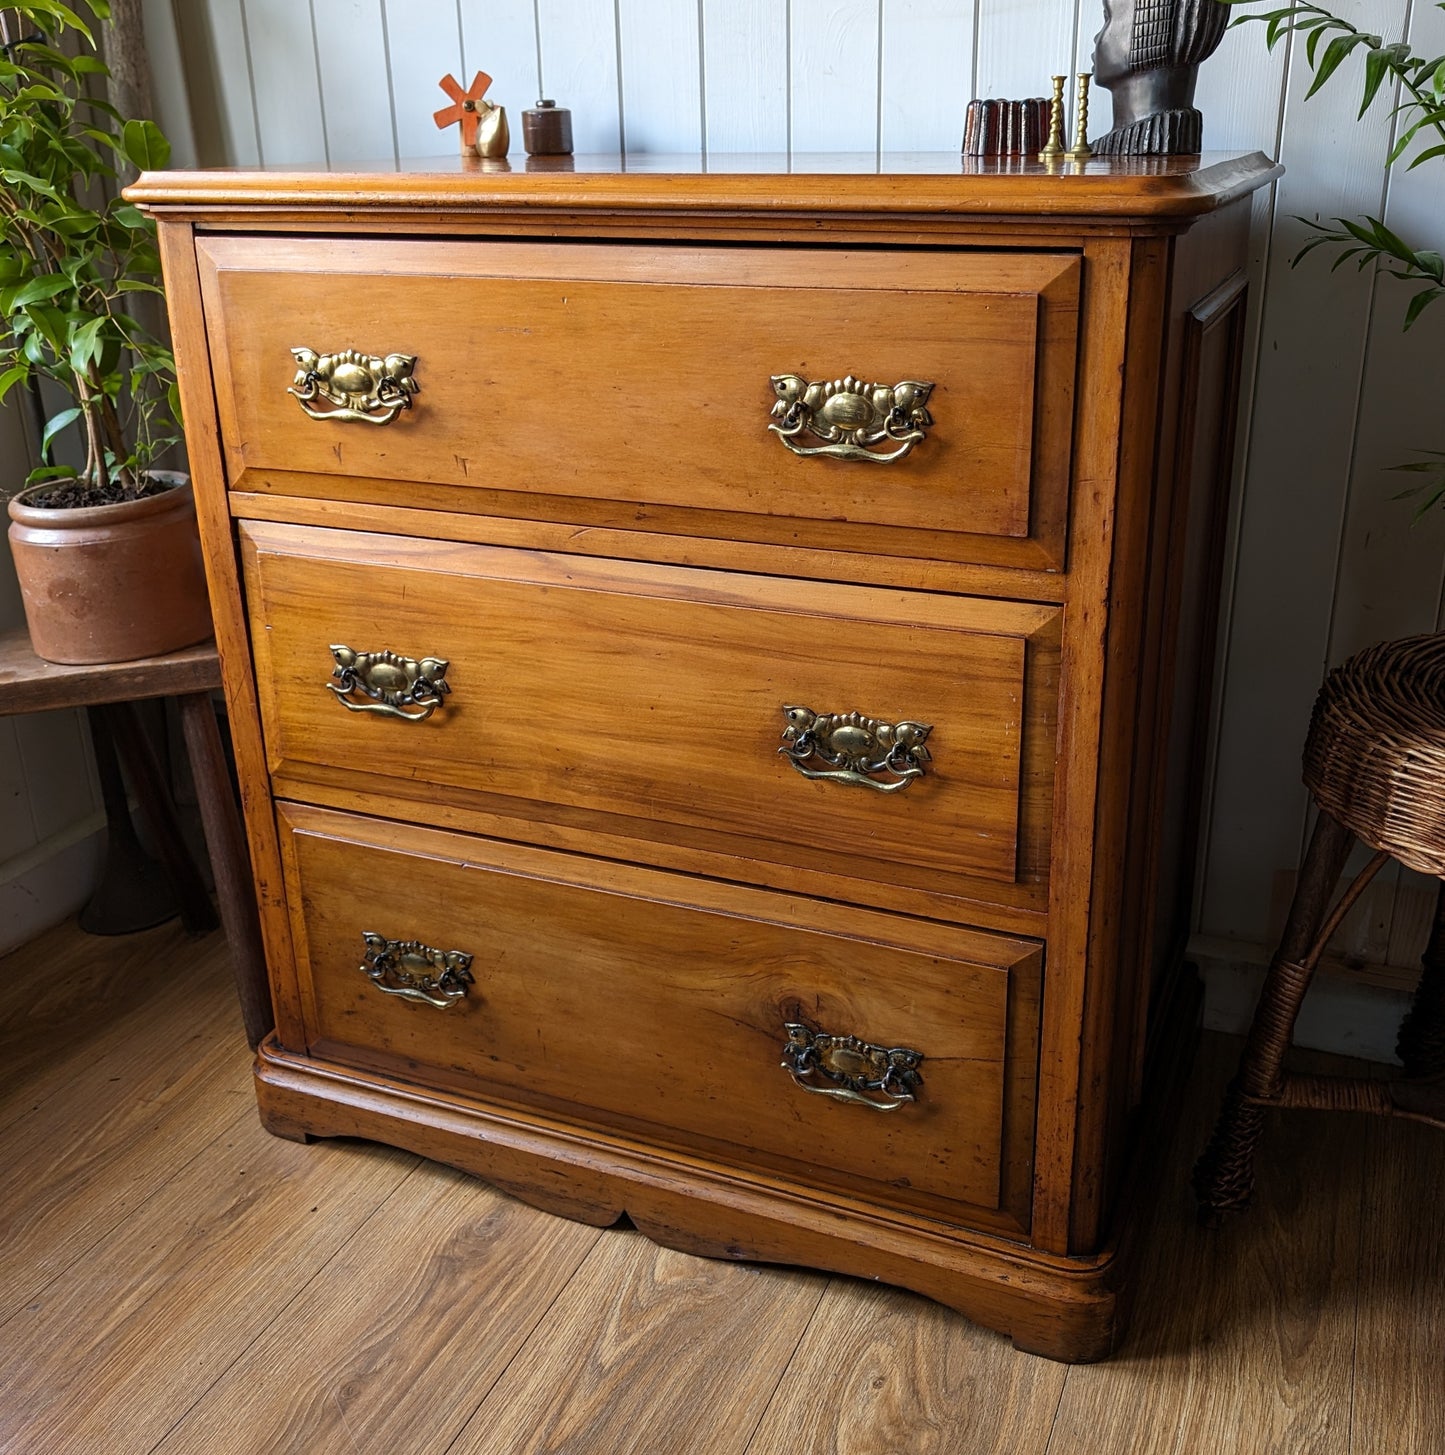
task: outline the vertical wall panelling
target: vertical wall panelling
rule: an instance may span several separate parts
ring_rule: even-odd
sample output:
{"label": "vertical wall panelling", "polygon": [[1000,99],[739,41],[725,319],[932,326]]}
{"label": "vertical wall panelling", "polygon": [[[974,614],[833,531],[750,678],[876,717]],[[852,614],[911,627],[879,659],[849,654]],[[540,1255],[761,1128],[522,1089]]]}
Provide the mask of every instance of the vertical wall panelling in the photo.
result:
{"label": "vertical wall panelling", "polygon": [[[1335,588],[1329,658],[1333,664],[1376,640],[1434,629],[1445,566],[1445,511],[1437,509],[1418,521],[1415,503],[1397,498],[1411,479],[1388,468],[1411,458],[1412,447],[1445,449],[1445,412],[1441,406],[1440,359],[1445,356],[1445,306],[1438,302],[1407,334],[1402,327],[1406,303],[1413,290],[1382,273],[1375,281],[1375,301],[1367,339],[1348,505]],[[1412,172],[1402,163],[1389,177],[1384,219],[1391,229],[1418,246],[1439,246],[1442,166],[1438,160]],[[1415,5],[1411,38],[1416,54],[1445,54],[1445,13],[1433,5]],[[1330,261],[1324,252],[1302,265],[1314,269],[1322,284]],[[1383,118],[1391,103],[1382,95],[1372,108]],[[1411,151],[1416,155],[1429,143],[1422,138]]]}
{"label": "vertical wall panelling", "polygon": [[702,42],[707,147],[710,154],[726,153],[785,152],[788,146],[788,50],[787,5],[781,0],[703,0]]}
{"label": "vertical wall panelling", "polygon": [[[385,26],[390,62],[392,111],[395,121],[398,154],[402,159],[436,157],[459,146],[454,131],[443,135],[433,121],[434,112],[448,103],[437,84],[439,77],[451,73],[467,86],[471,77],[462,78],[461,30],[456,0],[383,0]],[[315,0],[323,8],[329,0]]]}
{"label": "vertical wall panelling", "polygon": [[462,60],[467,84],[479,69],[494,78],[487,97],[507,108],[515,155],[522,155],[521,113],[541,97],[538,61],[536,14],[531,0],[460,0],[462,31]]}
{"label": "vertical wall panelling", "polygon": [[185,78],[185,71],[172,0],[143,0],[143,24],[151,74],[153,100],[156,114],[154,118],[166,134],[172,145],[172,165],[181,169],[196,166],[198,157]]}
{"label": "vertical wall panelling", "polygon": [[313,35],[311,5],[297,0],[244,0],[246,28],[254,53],[265,54],[266,64],[252,67],[256,112],[262,159],[267,165],[316,162],[323,156],[325,142],[317,68],[317,50]]}
{"label": "vertical wall panelling", "polygon": [[[1195,101],[1202,114],[1207,147],[1263,151],[1275,157],[1279,152],[1286,69],[1292,45],[1288,38],[1269,51],[1259,24],[1230,27],[1215,55],[1200,69]],[[1273,229],[1274,187],[1252,194],[1249,293],[1242,366],[1241,409],[1234,480],[1243,480],[1251,427],[1265,293],[1265,280]],[[1202,840],[1208,842],[1212,822],[1220,708],[1225,680],[1225,654],[1232,614],[1231,584],[1236,573],[1243,503],[1243,493],[1237,487],[1229,508],[1224,555],[1224,581],[1210,704],[1201,819]],[[1107,93],[1100,93],[1093,132],[1096,136],[1111,124],[1112,107]],[[1080,66],[1091,66],[1094,31],[1081,22]],[[1194,922],[1199,923],[1205,882],[1201,874],[1195,888]],[[1100,17],[1093,13],[1090,21],[1096,28]],[[1094,9],[1084,0],[1084,12]]]}
{"label": "vertical wall panelling", "polygon": [[[1302,46],[1292,51],[1286,101],[1283,152],[1289,171],[1279,184],[1241,528],[1203,911],[1203,928],[1214,934],[1255,941],[1268,939],[1271,885],[1277,872],[1293,867],[1300,851],[1306,801],[1299,780],[1299,751],[1327,653],[1331,592],[1340,541],[1362,359],[1372,293],[1369,278],[1342,269],[1322,293],[1314,265],[1292,270],[1290,260],[1309,235],[1294,215],[1348,215],[1381,207],[1381,168],[1389,133],[1386,107],[1377,108],[1357,123],[1360,58],[1354,58],[1324,91],[1304,101],[1311,80]],[[1400,34],[1406,0],[1372,0],[1350,8],[1356,22],[1384,34]]]}
{"label": "vertical wall panelling", "polygon": [[61,833],[95,809],[85,763],[91,752],[88,735],[83,729],[79,712],[68,711],[21,716],[15,722],[17,744],[26,782],[32,786],[31,813],[37,842]]}
{"label": "vertical wall panelling", "polygon": [[[242,0],[182,0],[174,9],[187,70],[186,78],[200,161],[207,165],[254,166],[261,157],[252,85],[253,58],[249,49]],[[269,32],[258,35],[258,56],[261,69],[271,68],[275,46]]]}
{"label": "vertical wall panelling", "polygon": [[881,141],[884,152],[923,150],[959,151],[967,105],[973,94],[974,4],[955,0],[883,0]]}
{"label": "vertical wall panelling", "polygon": [[[1445,558],[1445,512],[1438,508],[1419,520],[1415,503],[1397,498],[1411,478],[1389,470],[1409,457],[1412,446],[1445,449],[1445,422],[1440,405],[1440,358],[1445,355],[1445,311],[1427,312],[1407,334],[1401,326],[1410,289],[1382,273],[1375,280],[1374,306],[1369,324],[1343,536],[1335,580],[1328,662],[1334,664],[1376,641],[1435,629]],[[1419,957],[1428,928],[1408,906],[1431,900],[1426,880],[1391,867],[1372,888],[1368,937],[1358,954],[1369,962],[1409,963]],[[1391,229],[1417,245],[1439,246],[1441,191],[1438,162],[1412,172],[1402,164],[1388,178],[1384,219]],[[1433,5],[1414,6],[1410,39],[1417,54],[1445,54],[1445,14]],[[1415,935],[1390,935],[1397,911],[1402,930],[1415,922]],[[1329,262],[1323,254],[1309,265],[1323,276]],[[1390,103],[1382,96],[1375,105],[1383,113]],[[1416,154],[1428,144],[1422,140],[1412,150]]]}
{"label": "vertical wall panelling", "polygon": [[674,0],[618,0],[623,144],[627,153],[698,152],[703,146],[702,131],[700,41],[696,6]]}
{"label": "vertical wall panelling", "polygon": [[318,63],[328,159],[333,164],[394,160],[396,154],[391,111],[386,40],[383,28],[382,0],[319,0],[315,7],[318,49]]}
{"label": "vertical wall panelling", "polygon": [[582,6],[567,0],[537,0],[540,39],[542,83],[548,95],[573,111],[574,149],[580,153],[615,153],[621,150],[621,122],[617,66],[617,38],[614,5],[597,0]]}
{"label": "vertical wall panelling", "polygon": [[[1048,95],[1050,75],[1073,72],[1079,9],[1074,0],[978,0],[978,67],[975,90],[978,96],[1014,99]],[[1068,113],[1072,125],[1072,102]]]}
{"label": "vertical wall panelling", "polygon": [[791,0],[791,69],[792,147],[794,152],[876,152],[878,141],[879,92],[879,0]]}
{"label": "vertical wall panelling", "polygon": [[13,718],[0,718],[0,875],[11,860],[15,859],[35,844],[37,838],[30,808],[30,786],[27,782],[24,762],[20,752]]}

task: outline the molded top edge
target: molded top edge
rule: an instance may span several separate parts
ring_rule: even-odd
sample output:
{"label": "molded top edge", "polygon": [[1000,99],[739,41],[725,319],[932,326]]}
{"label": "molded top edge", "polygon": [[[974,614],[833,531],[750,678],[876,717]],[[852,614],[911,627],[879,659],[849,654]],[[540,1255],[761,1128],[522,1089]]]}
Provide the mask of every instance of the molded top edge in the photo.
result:
{"label": "molded top edge", "polygon": [[1186,219],[1210,212],[1276,178],[1284,170],[1261,152],[1183,157],[1109,158],[1047,164],[1020,157],[977,159],[950,153],[639,156],[522,157],[500,162],[454,156],[413,162],[345,167],[146,172],[125,191],[127,199],[151,211],[207,213],[288,210],[359,213],[411,210],[478,215],[520,208],[579,211],[786,213],[797,212],[898,213],[1126,219]]}

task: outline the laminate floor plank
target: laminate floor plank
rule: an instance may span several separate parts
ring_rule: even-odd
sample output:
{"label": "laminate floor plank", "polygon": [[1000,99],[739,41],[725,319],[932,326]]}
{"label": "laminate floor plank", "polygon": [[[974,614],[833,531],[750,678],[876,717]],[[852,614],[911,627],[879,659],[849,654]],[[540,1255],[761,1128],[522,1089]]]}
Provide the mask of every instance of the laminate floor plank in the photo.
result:
{"label": "laminate floor plank", "polygon": [[[5,1138],[5,1174],[0,1186],[0,1322],[9,1317],[93,1248],[227,1128],[256,1120],[248,1053],[226,1015],[223,1039],[194,1049],[190,1042],[169,1056],[138,1057],[134,1076],[117,1077],[114,1059],[96,1060],[74,1079],[73,1096],[52,1096],[30,1117],[13,1124]],[[76,1103],[89,1109],[83,1120],[75,1116]]]}
{"label": "laminate floor plank", "polygon": [[1363,1244],[1351,1447],[1352,1455],[1439,1455],[1445,1445],[1445,1239],[1445,1136],[1437,1129],[1406,1122],[1386,1122],[1372,1126],[1366,1155]]}
{"label": "laminate floor plank", "polygon": [[454,1172],[364,1143],[291,1144],[268,1137],[255,1118],[246,1052],[220,937],[188,941],[174,925],[116,941],[84,937],[70,925],[0,963],[0,1084],[12,1114],[0,1131],[0,1338],[0,1451],[7,1455],[331,1455],[335,1453],[644,1455],[983,1455],[1436,1455],[1445,1449],[1445,1388],[1437,1357],[1445,1339],[1445,1138],[1426,1128],[1305,1112],[1271,1118],[1255,1209],[1215,1233],[1197,1229],[1186,1187],[1189,1167],[1211,1123],[1238,1044],[1206,1036],[1179,1136],[1156,1170],[1156,1204],[1142,1218],[1133,1333],[1113,1362],[1075,1369],[1032,1358],[923,1299],[850,1279],[700,1260],[657,1248],[629,1229],[599,1232],[538,1213]]}
{"label": "laminate floor plank", "polygon": [[247,1117],[207,1146],[116,1230],[0,1327],[0,1450],[21,1455],[131,1455],[150,1451],[418,1164],[417,1157],[377,1147],[294,1144],[273,1138]]}
{"label": "laminate floor plank", "polygon": [[446,1455],[741,1455],[827,1286],[825,1275],[701,1259],[655,1246],[629,1228],[606,1232]]}
{"label": "laminate floor plank", "polygon": [[1042,1449],[1061,1399],[1067,1371],[1064,1365],[1016,1352],[1008,1340],[972,1325],[936,1303],[901,1291],[852,1280],[835,1279],[829,1286],[752,1442],[746,1455],[878,1455],[904,1450],[910,1455],[1008,1455]]}
{"label": "laminate floor plank", "polygon": [[424,1163],[414,1171],[159,1446],[159,1455],[248,1455],[252,1452],[441,1452],[453,1441],[600,1236],[597,1229],[549,1216],[452,1170]]}
{"label": "laminate floor plank", "polygon": [[244,1056],[245,1038],[229,970],[229,954],[219,933],[199,939],[187,937],[177,923],[120,938],[84,935],[72,922],[0,959],[0,1130],[31,1114],[99,1062],[109,1061],[120,1086],[155,1053],[161,1038],[212,1036],[238,1043]]}
{"label": "laminate floor plank", "polygon": [[[1135,1280],[1138,1294],[1131,1331],[1121,1352],[1104,1365],[1070,1367],[1047,1455],[1126,1451],[1138,1455],[1348,1455],[1365,1129],[1358,1117],[1283,1111],[1270,1118],[1260,1150],[1255,1206],[1215,1231],[1198,1227],[1188,1185],[1190,1168],[1209,1131],[1224,1087],[1237,1062],[1238,1043],[1205,1037],[1185,1115],[1158,1177],[1156,1205],[1147,1217]],[[1312,1069],[1330,1069],[1334,1062],[1312,1058]]]}

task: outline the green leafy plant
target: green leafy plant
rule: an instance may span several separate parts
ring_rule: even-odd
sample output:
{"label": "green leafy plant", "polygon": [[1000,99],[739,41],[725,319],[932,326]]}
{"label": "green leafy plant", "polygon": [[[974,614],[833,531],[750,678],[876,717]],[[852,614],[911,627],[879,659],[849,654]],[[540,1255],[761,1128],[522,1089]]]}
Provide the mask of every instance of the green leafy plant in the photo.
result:
{"label": "green leafy plant", "polygon": [[[57,482],[46,503],[75,504],[134,498],[156,489],[146,473],[157,455],[179,439],[179,412],[172,352],[132,314],[134,295],[162,292],[154,227],[136,208],[110,196],[122,161],[143,169],[165,166],[171,148],[158,127],[150,120],[128,120],[86,88],[107,75],[90,22],[60,0],[26,0],[0,5],[3,46],[0,50],[0,397],[47,380],[59,386],[69,402],[44,422],[40,464],[26,483]],[[85,465],[79,470],[52,463],[53,444],[68,430],[77,431],[85,442]],[[87,0],[95,20],[109,19],[109,0]]]}
{"label": "green leafy plant", "polygon": [[[1414,54],[1406,42],[1389,43],[1315,4],[1302,3],[1237,17],[1232,24],[1264,23],[1270,50],[1289,34],[1303,37],[1306,60],[1314,76],[1305,98],[1314,96],[1353,54],[1363,52],[1363,83],[1358,115],[1361,119],[1384,91],[1399,96],[1393,112],[1399,119],[1396,138],[1384,164],[1392,168],[1418,145],[1405,170],[1432,163],[1445,167],[1445,55],[1429,58]],[[1379,218],[1369,215],[1355,219],[1336,217],[1327,222],[1299,219],[1316,232],[1294,257],[1295,264],[1320,246],[1336,249],[1334,269],[1353,259],[1361,270],[1373,264],[1413,288],[1404,312],[1404,328],[1410,330],[1431,305],[1445,296],[1445,262],[1439,249],[1416,246],[1398,236]],[[1445,500],[1445,452],[1420,450],[1421,459],[1392,468],[1426,477],[1409,495],[1420,495],[1422,512]],[[1436,9],[1445,10],[1445,0],[1436,0]]]}

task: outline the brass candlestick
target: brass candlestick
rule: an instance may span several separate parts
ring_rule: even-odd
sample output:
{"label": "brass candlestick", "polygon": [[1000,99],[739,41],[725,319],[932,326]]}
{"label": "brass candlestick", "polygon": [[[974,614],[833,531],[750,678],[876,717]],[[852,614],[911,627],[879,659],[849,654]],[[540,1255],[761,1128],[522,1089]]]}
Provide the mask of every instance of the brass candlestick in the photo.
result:
{"label": "brass candlestick", "polygon": [[1069,161],[1085,161],[1094,154],[1087,141],[1088,127],[1089,88],[1092,77],[1091,73],[1080,73],[1077,78],[1078,82],[1076,111],[1074,144],[1064,155]]}
{"label": "brass candlestick", "polygon": [[1064,115],[1064,102],[1063,98],[1066,75],[1056,75],[1052,77],[1053,93],[1050,102],[1049,133],[1047,142],[1039,153],[1039,160],[1048,161],[1063,156],[1065,151],[1063,139]]}

